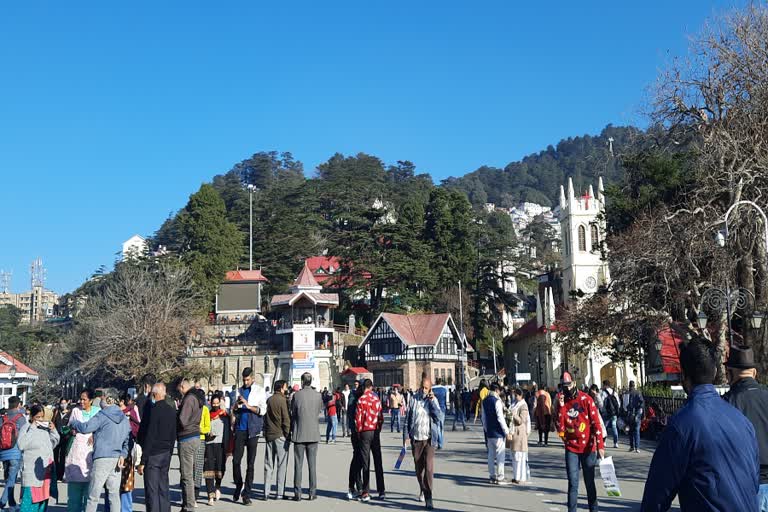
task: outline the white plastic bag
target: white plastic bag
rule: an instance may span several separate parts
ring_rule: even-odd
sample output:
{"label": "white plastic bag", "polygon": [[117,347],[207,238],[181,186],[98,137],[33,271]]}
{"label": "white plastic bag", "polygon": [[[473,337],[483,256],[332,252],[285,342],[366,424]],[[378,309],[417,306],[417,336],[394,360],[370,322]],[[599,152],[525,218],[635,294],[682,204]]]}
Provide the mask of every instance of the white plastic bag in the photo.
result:
{"label": "white plastic bag", "polygon": [[606,457],[600,461],[599,466],[601,477],[608,497],[620,497],[621,493],[612,457]]}

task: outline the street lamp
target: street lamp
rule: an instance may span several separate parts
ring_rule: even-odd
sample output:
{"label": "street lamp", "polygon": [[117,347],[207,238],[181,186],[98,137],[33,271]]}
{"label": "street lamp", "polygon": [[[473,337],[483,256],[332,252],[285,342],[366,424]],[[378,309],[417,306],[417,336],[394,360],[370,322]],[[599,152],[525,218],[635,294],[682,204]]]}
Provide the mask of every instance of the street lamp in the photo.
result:
{"label": "street lamp", "polygon": [[513,355],[515,367],[515,384],[517,387],[518,383],[518,367],[519,363],[518,354],[516,351]]}
{"label": "street lamp", "polygon": [[[725,290],[716,287],[712,287],[706,290],[702,296],[699,312],[697,316],[697,323],[701,330],[706,329],[709,319],[706,309],[719,315],[725,310],[726,314],[726,321],[728,332],[729,346],[734,346],[731,318],[735,311],[744,310],[748,309],[749,301],[751,297],[753,304],[756,300],[754,295],[750,290],[743,288],[739,288],[732,290],[727,285]],[[767,313],[760,311],[752,311],[750,315],[745,317],[749,322],[749,326],[755,329],[760,329]]]}
{"label": "street lamp", "polygon": [[248,184],[247,188],[249,192],[249,270],[253,270],[253,196],[254,192],[258,190],[256,186],[252,184]]}
{"label": "street lamp", "polygon": [[264,356],[264,371],[266,374],[269,370],[269,356],[268,354]]}
{"label": "street lamp", "polygon": [[751,327],[756,330],[759,330],[762,326],[763,321],[767,313],[758,311],[753,311],[750,320]]}
{"label": "street lamp", "polygon": [[12,364],[9,369],[9,375],[10,379],[14,379],[17,373],[17,368],[14,362]]}

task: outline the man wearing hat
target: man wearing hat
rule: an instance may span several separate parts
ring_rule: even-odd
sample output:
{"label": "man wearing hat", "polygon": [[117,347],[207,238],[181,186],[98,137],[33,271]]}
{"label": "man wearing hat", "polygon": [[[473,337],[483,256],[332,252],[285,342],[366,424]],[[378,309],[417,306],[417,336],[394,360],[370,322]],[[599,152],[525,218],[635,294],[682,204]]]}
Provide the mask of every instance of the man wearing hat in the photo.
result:
{"label": "man wearing hat", "polygon": [[754,427],[757,440],[760,465],[760,482],[759,493],[761,512],[768,512],[768,390],[756,381],[756,369],[753,350],[748,347],[732,347],[726,364],[728,380],[731,388],[724,398],[732,405],[741,411],[750,421]]}
{"label": "man wearing hat", "polygon": [[579,481],[579,468],[583,473],[590,511],[597,511],[598,503],[595,482],[595,469],[598,463],[597,457],[604,458],[605,454],[603,433],[598,409],[589,394],[579,391],[570,373],[566,371],[561,375],[562,393],[558,395],[558,432],[565,445],[565,457],[568,482],[568,512],[576,512],[577,508]]}

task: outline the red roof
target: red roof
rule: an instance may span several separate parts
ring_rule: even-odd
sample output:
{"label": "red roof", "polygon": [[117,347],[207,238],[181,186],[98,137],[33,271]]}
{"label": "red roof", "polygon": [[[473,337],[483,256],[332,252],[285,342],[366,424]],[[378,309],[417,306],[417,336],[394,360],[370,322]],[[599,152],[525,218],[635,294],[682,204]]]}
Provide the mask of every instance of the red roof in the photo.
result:
{"label": "red roof", "polygon": [[450,317],[448,313],[442,314],[420,314],[404,315],[389,313],[382,313],[381,316],[407,346],[434,346],[438,341],[443,332],[444,328]]}
{"label": "red roof", "polygon": [[232,271],[226,271],[225,281],[230,282],[235,282],[239,281],[248,282],[269,282],[267,278],[263,275],[261,270],[236,270]]}
{"label": "red roof", "polygon": [[303,290],[289,294],[279,294],[272,297],[271,302],[271,306],[290,305],[294,304],[297,300],[303,296],[305,297],[315,304],[326,305],[339,305],[339,298],[337,293],[319,293]]}
{"label": "red roof", "polygon": [[353,373],[356,374],[360,374],[371,373],[367,368],[361,367],[351,367],[347,369],[341,374]]}
{"label": "red roof", "polygon": [[319,283],[317,282],[308,266],[306,260],[300,273],[294,282],[294,286],[307,287],[320,287]]}
{"label": "red roof", "polygon": [[322,284],[336,273],[338,272],[341,266],[339,258],[334,256],[314,256],[306,259],[305,263],[318,283]]}
{"label": "red roof", "polygon": [[[37,376],[39,374],[17,359],[13,358],[12,356],[5,352],[0,352],[0,373],[9,373],[11,365],[15,365],[17,373],[24,373],[29,375],[33,375]],[[12,364],[6,364],[6,362],[10,362]]]}

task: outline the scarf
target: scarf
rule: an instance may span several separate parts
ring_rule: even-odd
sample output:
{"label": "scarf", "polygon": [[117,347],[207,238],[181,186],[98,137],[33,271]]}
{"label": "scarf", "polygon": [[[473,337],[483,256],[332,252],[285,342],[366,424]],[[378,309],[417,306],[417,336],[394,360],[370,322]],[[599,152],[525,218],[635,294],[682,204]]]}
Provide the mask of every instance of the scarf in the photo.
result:
{"label": "scarf", "polygon": [[212,421],[226,414],[226,412],[222,409],[221,409],[214,411],[210,411],[210,420]]}

